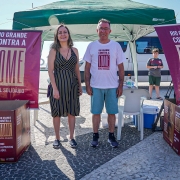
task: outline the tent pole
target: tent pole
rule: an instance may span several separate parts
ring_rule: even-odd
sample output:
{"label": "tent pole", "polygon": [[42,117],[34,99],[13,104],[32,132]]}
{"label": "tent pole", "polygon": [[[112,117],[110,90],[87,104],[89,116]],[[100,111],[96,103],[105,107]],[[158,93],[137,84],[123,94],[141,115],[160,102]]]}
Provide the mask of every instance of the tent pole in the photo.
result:
{"label": "tent pole", "polygon": [[133,62],[134,70],[135,84],[138,89],[138,67],[136,53],[136,46],[135,41],[129,41],[131,52],[131,54]]}
{"label": "tent pole", "polygon": [[41,54],[42,56],[42,52],[44,44],[44,40],[41,40]]}

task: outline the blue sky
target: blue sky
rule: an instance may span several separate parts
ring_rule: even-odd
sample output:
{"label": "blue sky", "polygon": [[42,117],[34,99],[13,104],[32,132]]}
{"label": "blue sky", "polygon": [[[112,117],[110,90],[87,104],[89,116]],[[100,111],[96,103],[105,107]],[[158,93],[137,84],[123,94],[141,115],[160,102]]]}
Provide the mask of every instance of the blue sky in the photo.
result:
{"label": "blue sky", "polygon": [[[11,29],[12,27],[12,21],[14,12],[20,11],[24,11],[32,8],[32,3],[34,8],[35,7],[43,5],[57,1],[55,0],[12,0],[1,0],[2,2],[1,1],[0,18],[0,29]],[[134,0],[134,1],[146,4],[162,7],[172,9],[174,9],[175,13],[177,16],[177,22],[180,23],[180,0]],[[75,46],[79,49],[81,49],[81,52],[79,52],[80,56],[81,59],[83,55],[87,45],[88,45],[88,43],[82,44],[78,42],[79,43],[75,43]],[[47,56],[47,49],[49,48],[49,44],[48,43],[44,49],[43,48],[42,56],[45,60]]]}

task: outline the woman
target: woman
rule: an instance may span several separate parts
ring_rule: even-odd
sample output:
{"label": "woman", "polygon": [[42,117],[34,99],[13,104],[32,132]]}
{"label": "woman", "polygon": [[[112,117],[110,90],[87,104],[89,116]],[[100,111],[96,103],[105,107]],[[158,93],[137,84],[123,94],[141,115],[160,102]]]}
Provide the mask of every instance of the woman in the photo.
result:
{"label": "woman", "polygon": [[80,74],[78,60],[79,62],[78,51],[76,48],[72,47],[73,45],[69,30],[65,25],[61,24],[58,28],[54,38],[54,42],[51,47],[48,58],[48,71],[50,79],[51,84],[50,89],[50,100],[51,114],[53,118],[53,122],[55,133],[56,138],[53,144],[54,149],[60,147],[60,133],[59,135],[60,127],[60,116],[67,117],[68,115],[68,120],[70,135],[70,146],[76,148],[77,144],[74,138],[75,116],[78,116],[80,110],[79,97],[82,93]]}

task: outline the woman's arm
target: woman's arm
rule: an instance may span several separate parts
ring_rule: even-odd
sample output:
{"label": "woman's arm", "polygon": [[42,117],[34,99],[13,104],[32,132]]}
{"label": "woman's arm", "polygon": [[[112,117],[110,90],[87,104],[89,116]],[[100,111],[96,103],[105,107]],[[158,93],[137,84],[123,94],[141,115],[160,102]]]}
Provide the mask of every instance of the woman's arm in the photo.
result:
{"label": "woman's arm", "polygon": [[77,76],[79,85],[79,87],[80,93],[79,91],[80,95],[82,95],[82,91],[81,82],[81,78],[79,68],[79,54],[77,49],[73,47],[73,51],[74,51],[77,57],[77,62],[75,68],[75,72]]}
{"label": "woman's arm", "polygon": [[48,72],[50,79],[51,84],[53,88],[53,97],[57,99],[59,99],[60,95],[59,96],[59,92],[58,90],[55,82],[54,71],[54,60],[55,62],[56,51],[53,49],[51,49],[48,56]]}

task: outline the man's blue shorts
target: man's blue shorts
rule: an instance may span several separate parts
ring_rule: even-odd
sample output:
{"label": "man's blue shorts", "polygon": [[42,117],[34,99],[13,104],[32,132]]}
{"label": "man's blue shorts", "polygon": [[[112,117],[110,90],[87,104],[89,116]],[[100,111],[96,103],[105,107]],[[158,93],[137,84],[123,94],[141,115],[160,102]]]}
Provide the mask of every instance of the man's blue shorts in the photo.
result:
{"label": "man's blue shorts", "polygon": [[117,88],[102,89],[96,88],[92,88],[93,94],[91,97],[91,113],[94,114],[101,114],[104,106],[104,101],[105,103],[105,105],[107,114],[117,114],[118,112],[118,100],[116,90],[117,92]]}

